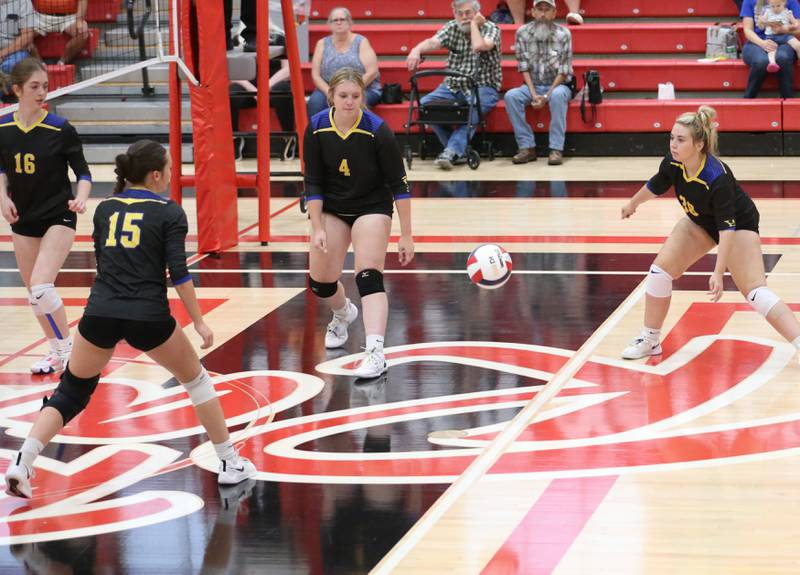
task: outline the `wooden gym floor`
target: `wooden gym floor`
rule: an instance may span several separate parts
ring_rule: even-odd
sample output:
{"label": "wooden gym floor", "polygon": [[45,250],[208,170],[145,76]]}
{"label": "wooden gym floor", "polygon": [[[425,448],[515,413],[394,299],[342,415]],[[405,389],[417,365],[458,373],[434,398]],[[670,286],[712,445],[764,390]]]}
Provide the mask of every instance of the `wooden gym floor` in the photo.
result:
{"label": "wooden gym floor", "polygon": [[[217,343],[204,354],[236,438],[261,471],[257,479],[235,488],[217,489],[212,453],[184,395],[165,371],[126,346],[119,347],[90,406],[39,458],[33,499],[28,502],[0,495],[0,573],[192,573],[637,574],[800,573],[800,496],[800,368],[793,350],[750,308],[728,279],[723,300],[712,305],[704,295],[714,256],[706,256],[676,284],[661,357],[630,362],[619,359],[620,351],[640,329],[643,311],[642,280],[658,248],[682,213],[673,195],[645,204],[630,221],[619,220],[620,207],[657,168],[659,158],[575,159],[556,169],[543,164],[515,167],[505,158],[444,174],[419,161],[411,172],[417,257],[411,269],[400,269],[393,252],[387,259],[386,284],[390,302],[386,377],[358,382],[349,375],[365,335],[357,323],[344,350],[327,352],[322,340],[329,313],[305,290],[307,221],[296,207],[297,181],[276,177],[271,207],[273,240],[265,249],[255,240],[255,198],[239,199],[241,246],[213,257],[194,254],[195,241],[189,243],[194,281]],[[0,224],[0,428],[0,471],[4,469],[56,378],[29,376],[28,365],[46,346],[28,307],[11,248],[9,227]],[[759,205],[769,286],[800,312],[800,183],[786,180],[797,170],[794,159],[730,158],[733,170]],[[79,219],[78,239],[57,281],[71,322],[78,321],[94,273],[89,213]],[[502,289],[484,292],[470,283],[464,270],[467,252],[485,241],[502,244],[513,256],[514,275]],[[358,299],[351,273],[343,277],[349,296]],[[96,184],[92,209],[110,185]],[[275,162],[273,170],[292,172],[297,164]],[[95,178],[110,180],[108,167],[96,167]],[[187,318],[176,298],[174,312],[186,327]],[[193,238],[194,201],[186,198]]]}

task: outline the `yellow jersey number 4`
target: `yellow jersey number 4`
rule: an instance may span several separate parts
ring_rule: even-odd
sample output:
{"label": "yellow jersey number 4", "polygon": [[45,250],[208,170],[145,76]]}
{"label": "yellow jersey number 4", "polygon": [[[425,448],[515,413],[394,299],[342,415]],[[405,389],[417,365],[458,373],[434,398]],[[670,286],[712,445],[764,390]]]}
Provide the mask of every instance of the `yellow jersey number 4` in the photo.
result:
{"label": "yellow jersey number 4", "polygon": [[141,236],[141,231],[138,222],[144,218],[144,213],[132,212],[128,212],[124,214],[121,230],[117,233],[118,223],[120,212],[115,212],[109,216],[109,227],[108,236],[105,243],[105,247],[116,247],[119,243],[125,248],[135,248],[140,244]]}
{"label": "yellow jersey number 4", "polygon": [[348,161],[346,158],[341,161],[338,171],[344,175],[345,177],[349,177],[351,175],[350,170],[348,163]]}

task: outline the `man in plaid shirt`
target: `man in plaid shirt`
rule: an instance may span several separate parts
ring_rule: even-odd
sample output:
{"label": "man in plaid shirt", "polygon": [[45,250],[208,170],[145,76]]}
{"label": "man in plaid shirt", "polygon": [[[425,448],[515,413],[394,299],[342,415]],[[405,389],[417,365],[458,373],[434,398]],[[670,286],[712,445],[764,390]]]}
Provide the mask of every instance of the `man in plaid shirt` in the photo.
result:
{"label": "man in plaid shirt", "polygon": [[[476,0],[455,0],[452,4],[454,19],[450,21],[432,37],[421,42],[411,50],[407,58],[407,68],[413,72],[418,67],[422,54],[444,48],[448,50],[448,68],[477,78],[481,111],[484,116],[495,107],[499,99],[498,92],[501,86],[501,68],[500,59],[501,39],[500,30],[496,24],[486,20],[480,12],[480,3]],[[445,149],[434,162],[442,169],[451,170],[454,164],[464,160],[468,140],[473,134],[468,134],[466,125],[449,127],[440,125],[431,125],[432,129]],[[448,78],[438,87],[420,100],[422,104],[438,101],[457,102],[465,104],[476,96],[470,92],[470,82],[460,78]],[[472,123],[478,122],[477,110],[473,115]]]}
{"label": "man in plaid shirt", "polygon": [[507,92],[505,96],[506,110],[512,124],[519,150],[512,160],[516,164],[523,164],[537,159],[536,146],[533,132],[526,120],[525,112],[528,105],[538,110],[548,105],[550,110],[549,149],[548,165],[562,165],[568,105],[572,97],[571,89],[565,84],[572,78],[572,52],[570,31],[565,27],[555,24],[556,9],[555,0],[535,0],[533,10],[534,21],[517,29],[515,43],[518,68],[524,78],[524,84]]}

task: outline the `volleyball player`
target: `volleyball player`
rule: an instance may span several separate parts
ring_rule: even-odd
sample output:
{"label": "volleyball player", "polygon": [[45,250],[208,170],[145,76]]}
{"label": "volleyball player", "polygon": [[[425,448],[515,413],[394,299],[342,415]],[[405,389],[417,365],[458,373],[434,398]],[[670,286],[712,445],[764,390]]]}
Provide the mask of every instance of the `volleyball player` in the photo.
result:
{"label": "volleyball player", "polygon": [[354,372],[360,378],[376,377],[387,370],[383,350],[389,303],[383,285],[383,270],[390,234],[394,203],[397,207],[401,231],[398,247],[399,262],[405,266],[413,259],[414,251],[411,229],[410,194],[402,158],[393,133],[380,117],[365,109],[364,86],[361,74],[350,68],[341,68],[329,81],[328,99],[331,107],[314,115],[309,122],[304,141],[305,181],[311,225],[309,288],[327,303],[333,312],[333,318],[326,329],[325,344],[328,349],[344,346],[348,336],[348,326],[357,318],[358,309],[346,296],[340,278],[346,253],[352,241],[355,259],[355,280],[362,303],[366,336],[366,354]]}
{"label": "volleyball player", "polygon": [[93,237],[98,271],[83,315],[79,323],[71,358],[54,393],[46,401],[29,434],[5,475],[7,494],[30,498],[33,462],[44,447],[66,424],[86,407],[98,383],[101,371],[111,359],[117,343],[123,339],[169,371],[185,388],[201,423],[205,428],[220,460],[218,480],[219,484],[235,484],[253,475],[256,469],[251,462],[239,456],[232,444],[212,381],[183,331],[169,312],[165,268],[203,342],[202,349],[212,346],[213,334],[202,317],[185,258],[186,215],[180,206],[159,196],[169,185],[171,161],[162,145],[142,139],[116,158],[117,184],[113,195],[99,204],[95,212]]}
{"label": "volleyball player", "polygon": [[[26,58],[15,64],[10,77],[13,91],[19,101],[19,111],[0,117],[0,206],[3,216],[11,225],[13,246],[19,270],[28,291],[30,304],[50,344],[50,352],[31,366],[32,373],[43,374],[61,371],[67,363],[72,345],[65,309],[53,283],[71,248],[74,238],[78,213],[84,213],[91,188],[91,176],[77,132],[66,120],[42,109],[49,88],[45,65],[35,58]],[[70,166],[78,179],[77,192],[74,198],[68,175]]]}
{"label": "volleyball player", "polygon": [[714,270],[709,279],[709,294],[712,301],[719,301],[723,290],[723,274],[729,269],[734,282],[752,308],[763,316],[786,339],[800,349],[800,323],[786,304],[767,287],[759,235],[759,213],[750,197],[740,187],[729,167],[717,158],[717,132],[712,122],[716,114],[712,107],[702,106],[696,112],[686,113],[678,117],[670,135],[670,153],[662,160],[658,173],[645,184],[621,210],[622,219],[632,216],[641,204],[673,188],[686,216],[677,222],[651,267],[646,282],[646,299],[644,327],[641,333],[621,354],[626,360],[661,354],[660,331],[669,309],[673,282],[701,257],[718,244],[718,253]]}

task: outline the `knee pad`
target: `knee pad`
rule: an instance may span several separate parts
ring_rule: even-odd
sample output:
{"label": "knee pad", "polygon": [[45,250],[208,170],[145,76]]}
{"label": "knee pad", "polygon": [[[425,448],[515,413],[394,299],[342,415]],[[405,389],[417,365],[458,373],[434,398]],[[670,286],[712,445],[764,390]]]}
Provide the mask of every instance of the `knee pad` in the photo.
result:
{"label": "knee pad", "polygon": [[357,273],[355,279],[359,293],[362,298],[371,294],[385,292],[383,281],[383,273],[376,269],[366,269]]}
{"label": "knee pad", "polygon": [[646,293],[654,297],[658,297],[663,298],[671,296],[673,278],[662,269],[654,264],[652,264],[646,280]]}
{"label": "knee pad", "polygon": [[63,302],[57,292],[53,283],[41,284],[32,286],[29,298],[29,301],[35,314],[41,316],[53,313],[63,306]]}
{"label": "knee pad", "polygon": [[100,378],[100,374],[86,379],[79,378],[71,374],[68,365],[61,377],[60,382],[52,396],[45,398],[44,406],[56,409],[61,415],[65,425],[84,410],[97,386]]}
{"label": "knee pad", "polygon": [[780,300],[780,298],[766,286],[761,286],[754,289],[748,293],[747,298],[748,302],[752,308],[763,316],[766,317],[770,311]]}
{"label": "knee pad", "polygon": [[193,405],[198,406],[203,404],[217,397],[215,389],[210,376],[205,368],[201,366],[201,372],[196,378],[189,382],[182,384],[187,392]]}
{"label": "knee pad", "polygon": [[338,287],[338,282],[318,282],[309,276],[309,287],[314,294],[321,298],[329,298],[336,294]]}

